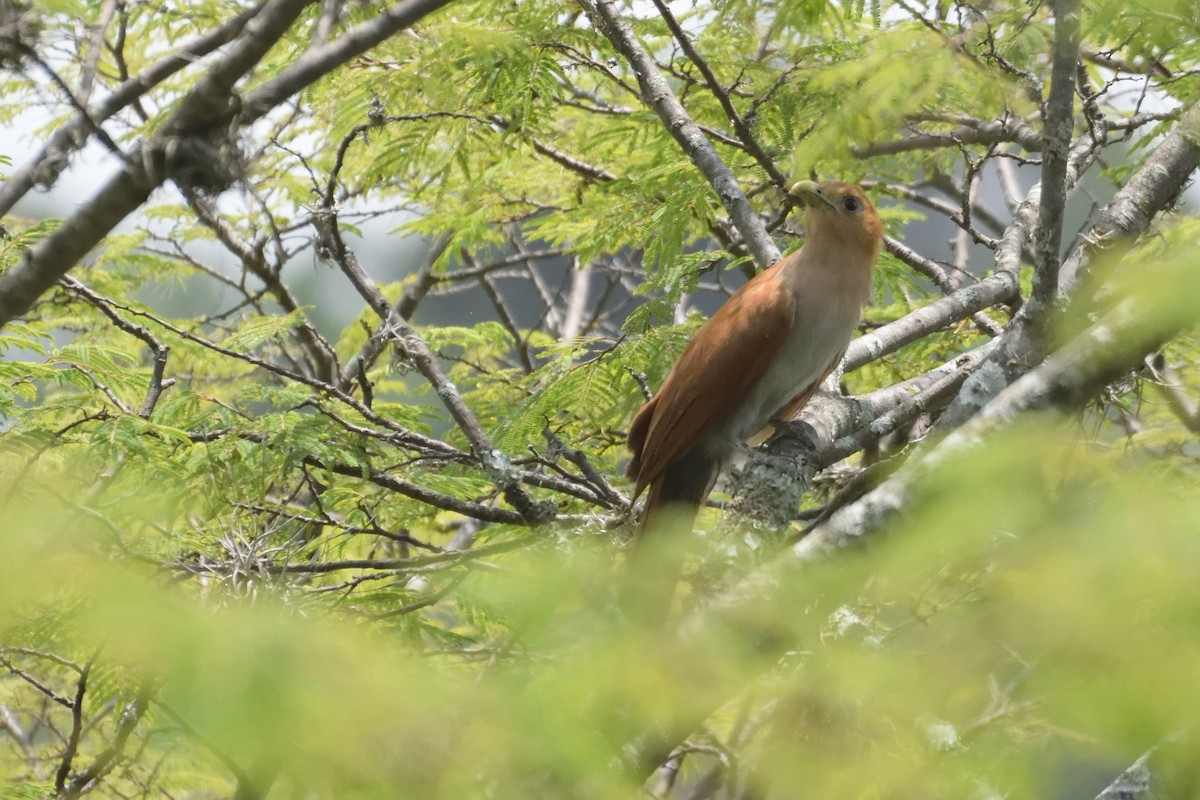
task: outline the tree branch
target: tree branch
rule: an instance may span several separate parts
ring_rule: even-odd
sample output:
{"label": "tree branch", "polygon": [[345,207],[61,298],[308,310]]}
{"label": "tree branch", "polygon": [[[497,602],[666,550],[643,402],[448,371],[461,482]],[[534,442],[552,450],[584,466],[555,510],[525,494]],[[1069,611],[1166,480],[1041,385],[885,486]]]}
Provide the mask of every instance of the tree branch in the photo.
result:
{"label": "tree branch", "polygon": [[313,0],[267,0],[258,16],[247,24],[238,45],[202,76],[158,134],[141,144],[139,151],[110,182],[57,230],[29,251],[24,262],[0,276],[0,327],[27,311],[46,290],[65,274],[120,221],[147,200],[152,190],[169,177],[163,170],[149,168],[159,158],[171,156],[174,140],[213,133],[234,119],[240,128],[251,124],[280,103],[341,64],[449,2],[445,0],[406,0],[384,11],[325,46],[311,49],[275,77],[247,94],[239,104],[232,101],[233,84],[255,66]]}
{"label": "tree branch", "polygon": [[989,122],[978,120],[960,126],[946,133],[920,133],[913,136],[892,141],[874,143],[863,147],[851,147],[851,153],[856,157],[862,159],[922,150],[936,150],[963,145],[979,144],[991,145],[1009,142],[1018,144],[1028,152],[1041,152],[1044,139],[1017,116],[1006,116],[1005,118]]}
{"label": "tree branch", "polygon": [[1096,796],[1095,800],[1147,800],[1151,797],[1154,789],[1151,772],[1148,763],[1151,753],[1147,752],[1141,756],[1129,767],[1121,773],[1118,777]]}
{"label": "tree branch", "polygon": [[153,368],[147,393],[137,415],[144,419],[150,419],[163,391],[176,383],[174,379],[164,379],[166,365],[170,350],[169,346],[161,342],[145,327],[128,321],[119,315],[104,298],[70,276],[66,276],[63,280],[65,285],[103,313],[119,329],[142,341],[150,350],[153,360]]}
{"label": "tree branch", "polygon": [[[515,525],[529,524],[530,520],[520,513],[454,497],[437,492],[387,472],[371,468],[367,477],[369,481],[381,487],[434,507],[462,514],[469,517],[495,523]],[[315,457],[305,457],[305,463],[320,469],[326,469],[353,478],[363,478],[362,467],[358,464],[326,463]]]}
{"label": "tree branch", "polygon": [[159,133],[143,143],[121,171],[55,231],[27,252],[24,261],[0,276],[0,327],[26,312],[40,296],[71,269],[123,219],[147,200],[151,192],[168,176],[160,170],[149,171],[155,155],[168,149],[167,143],[173,139],[213,129],[215,120],[228,120],[231,93],[234,83],[257,63],[286,31],[311,0],[267,0],[260,14],[247,24],[236,46],[200,78]]}
{"label": "tree branch", "polygon": [[521,485],[509,457],[495,446],[442,368],[436,357],[420,335],[393,309],[386,322],[388,335],[394,339],[414,366],[430,383],[460,429],[466,436],[475,454],[492,479],[501,489],[506,499],[517,511],[524,522],[535,526],[548,521],[554,514],[553,504],[536,502]]}
{"label": "tree branch", "polygon": [[[214,233],[218,240],[226,249],[237,257],[246,271],[259,279],[284,312],[289,314],[299,312],[301,305],[282,280],[281,271],[283,265],[277,264],[273,270],[264,257],[264,243],[254,245],[241,239],[235,230],[217,211],[212,202],[192,190],[184,191],[188,203],[202,224]],[[332,380],[337,370],[337,356],[333,349],[305,316],[297,327],[296,336],[311,362],[310,368],[315,377],[325,381]]]}
{"label": "tree branch", "polygon": [[863,396],[849,397],[831,393],[818,393],[802,412],[798,419],[783,426],[761,451],[754,454],[734,482],[730,492],[732,506],[755,527],[772,530],[783,530],[792,520],[803,496],[818,472],[856,453],[925,413],[942,406],[996,345],[990,342],[922,375]]}
{"label": "tree branch", "polygon": [[1080,235],[1061,268],[1059,276],[1059,293],[1069,297],[1079,284],[1095,257],[1102,254],[1119,258],[1139,235],[1147,231],[1154,216],[1172,205],[1200,165],[1200,103],[1194,103],[1186,112],[1175,127],[1103,209],[1088,230]]}
{"label": "tree branch", "polygon": [[[1019,309],[1001,339],[1001,345],[993,353],[991,358],[965,382],[956,399],[939,419],[937,425],[941,430],[950,430],[962,424],[1012,382],[1044,359],[1048,342],[1042,334],[1039,309],[1035,306],[1031,311],[1026,304]],[[1014,213],[1012,221],[1002,237],[996,253],[996,273],[1016,276],[1019,271],[1023,253],[1037,223],[1041,200],[1042,186],[1040,182],[1032,187]],[[1097,155],[1097,144],[1086,134],[1077,139],[1070,151],[1065,177],[1068,190]]]}
{"label": "tree branch", "polygon": [[9,213],[15,204],[36,185],[51,186],[68,163],[70,154],[81,147],[87,139],[81,133],[107,120],[163,81],[237,37],[249,21],[261,11],[263,3],[254,5],[175,52],[163,58],[137,76],[122,83],[91,113],[89,120],[78,117],[56,129],[39,151],[15,171],[11,172],[0,186],[0,216]]}
{"label": "tree branch", "polygon": [[327,44],[307,51],[273,78],[246,94],[242,106],[241,120],[243,125],[258,119],[274,108],[336,68],[384,41],[394,34],[409,27],[425,16],[447,5],[452,0],[403,0],[375,14],[367,21],[357,25]]}
{"label": "tree branch", "polygon": [[58,796],[62,798],[76,798],[95,788],[95,784],[112,770],[124,753],[129,737],[148,710],[151,693],[149,686],[145,686],[122,710],[112,742],[97,754],[88,766],[79,773],[64,790],[60,789]]}
{"label": "tree branch", "polygon": [[1049,99],[1043,107],[1043,124],[1046,143],[1042,165],[1040,206],[1035,241],[1035,263],[1032,292],[1025,313],[1044,317],[1049,313],[1057,292],[1064,208],[1066,203],[1068,158],[1074,117],[1073,111],[1080,41],[1080,0],[1055,0],[1055,36]]}
{"label": "tree branch", "polygon": [[611,0],[579,0],[597,28],[629,62],[637,75],[643,100],[654,109],[671,135],[712,187],[760,269],[764,268],[779,260],[781,254],[738,184],[736,178],[680,102],[657,66],[636,37],[631,27],[616,11]]}
{"label": "tree branch", "polygon": [[882,326],[851,341],[843,361],[844,368],[848,371],[858,368],[921,338],[995,305],[1016,302],[1019,290],[1017,275],[1006,272],[997,272],[977,284],[966,286],[906,315],[895,321]]}
{"label": "tree branch", "polygon": [[74,698],[70,706],[72,722],[69,736],[55,776],[56,798],[64,795],[74,759],[78,751],[83,725],[83,710],[88,681],[93,662],[89,660],[80,671],[76,684],[76,690]]}
{"label": "tree branch", "polygon": [[667,5],[663,0],[653,0],[655,6],[666,23],[673,36],[689,59],[701,73],[710,91],[718,101],[732,125],[742,146],[757,162],[780,192],[787,192],[787,178],[779,169],[772,158],[763,150],[750,128],[733,105],[729,92],[723,88],[708,64],[699,54]]}
{"label": "tree branch", "polygon": [[416,273],[416,280],[409,287],[399,301],[384,314],[379,325],[355,355],[348,360],[339,378],[338,387],[344,391],[349,391],[355,380],[359,380],[370,369],[391,340],[388,320],[394,316],[406,320],[410,318],[417,305],[437,279],[433,274],[433,264],[444,252],[451,238],[447,235],[438,239],[429,249]]}

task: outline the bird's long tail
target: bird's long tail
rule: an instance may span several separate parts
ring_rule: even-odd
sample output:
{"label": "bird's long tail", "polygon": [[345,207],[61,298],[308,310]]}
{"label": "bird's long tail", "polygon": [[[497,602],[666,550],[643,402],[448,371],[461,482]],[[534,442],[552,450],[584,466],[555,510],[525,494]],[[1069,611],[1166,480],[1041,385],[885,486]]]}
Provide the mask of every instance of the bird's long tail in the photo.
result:
{"label": "bird's long tail", "polygon": [[668,616],[697,513],[713,485],[719,468],[716,462],[692,454],[668,467],[652,485],[635,543],[629,556],[621,600],[626,615],[632,620],[648,627],[661,628]]}

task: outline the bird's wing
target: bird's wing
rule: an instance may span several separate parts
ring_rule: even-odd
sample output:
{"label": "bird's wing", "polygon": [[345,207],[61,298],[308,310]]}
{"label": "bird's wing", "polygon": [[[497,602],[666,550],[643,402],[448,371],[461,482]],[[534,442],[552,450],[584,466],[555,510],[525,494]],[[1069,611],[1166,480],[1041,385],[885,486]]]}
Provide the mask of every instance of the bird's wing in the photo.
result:
{"label": "bird's wing", "polygon": [[629,444],[635,455],[631,467],[639,492],[717,425],[726,419],[765,373],[786,340],[794,320],[795,300],[790,289],[778,279],[778,263],[736,292],[696,334],[672,370],[656,397],[642,409],[631,428]]}

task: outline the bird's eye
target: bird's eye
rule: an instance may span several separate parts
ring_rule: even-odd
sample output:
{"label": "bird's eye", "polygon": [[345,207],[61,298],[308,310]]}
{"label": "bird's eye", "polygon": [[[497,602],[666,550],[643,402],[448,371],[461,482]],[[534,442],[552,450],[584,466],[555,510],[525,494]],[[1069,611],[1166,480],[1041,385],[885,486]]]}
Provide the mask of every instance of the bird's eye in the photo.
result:
{"label": "bird's eye", "polygon": [[861,204],[857,198],[851,195],[844,198],[842,202],[843,208],[848,211],[853,212],[860,210]]}

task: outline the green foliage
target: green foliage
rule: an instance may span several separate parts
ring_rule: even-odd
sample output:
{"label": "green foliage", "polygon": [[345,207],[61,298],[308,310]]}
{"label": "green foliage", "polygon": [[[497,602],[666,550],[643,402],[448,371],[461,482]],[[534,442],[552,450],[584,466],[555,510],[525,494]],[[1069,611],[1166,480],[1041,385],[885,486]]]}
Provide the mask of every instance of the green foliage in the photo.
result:
{"label": "green foliage", "polygon": [[[1108,779],[1148,748],[1162,744],[1161,780],[1190,797],[1200,779],[1192,722],[1197,714],[1199,395],[1196,337],[1176,337],[1150,370],[1124,375],[1076,412],[1022,421],[924,472],[879,543],[814,562],[757,551],[752,574],[726,555],[747,543],[718,528],[695,538],[677,611],[695,613],[675,636],[626,624],[618,602],[628,515],[624,436],[646,388],[657,388],[701,319],[674,320],[682,296],[734,290],[750,260],[715,191],[639,93],[637,77],[576,2],[460,0],[330,72],[233,138],[248,163],[239,185],[215,198],[158,189],[127,229],[111,233],[25,315],[0,330],[0,712],[0,798],[74,796],[54,783],[69,754],[68,783],[98,769],[93,796],[320,798],[627,798],[682,743],[678,797],[719,773],[727,796],[856,798],[1094,796],[1067,775],[1092,770]],[[891,183],[944,200],[970,168],[1003,156],[1032,178],[1041,153],[1017,141],[979,142],[957,132],[1009,117],[1039,133],[1053,38],[1052,4],[719,0],[669,4],[721,90],[715,93],[650,4],[617,4],[784,251],[802,241],[774,176],[874,180],[877,201]],[[33,46],[62,83],[26,60],[0,69],[0,122],[23,125],[36,147],[73,115],[62,86],[95,111],[113,91],[247,7],[231,0],[149,4],[53,1],[32,4]],[[1084,0],[1082,74],[1107,119],[1200,97],[1200,38],[1192,0]],[[1150,332],[1194,321],[1196,220],[1158,221],[1152,236],[1091,265],[1085,290],[1055,331],[1062,346],[1134,297]],[[112,118],[94,120],[132,159],[213,64],[260,32],[253,25],[219,51],[191,59]],[[987,326],[964,318],[843,376],[855,396],[915,378],[985,343]],[[314,3],[235,90],[240,99],[319,49],[318,33],[337,43],[355,25],[380,19],[376,3]],[[903,319],[941,294],[901,259],[881,255],[864,331]],[[1167,116],[1103,139],[1108,179],[1125,181],[1176,123]],[[846,500],[913,449],[875,441],[830,473]],[[7,276],[64,223],[4,217],[0,273]],[[882,201],[888,234],[904,238],[933,213]],[[406,314],[420,343],[396,341],[373,292]],[[876,155],[869,148],[952,133],[957,138]],[[415,343],[429,350],[446,379],[423,374]],[[748,147],[717,94],[724,94],[754,138]],[[66,162],[44,165],[36,180],[52,184]],[[968,284],[993,266],[972,254]],[[1003,328],[1016,307],[985,310]],[[377,228],[394,235],[373,252]]]}
{"label": "green foliage", "polygon": [[[427,636],[397,640],[388,630],[341,625],[336,608],[296,607],[268,600],[226,602],[222,610],[178,586],[165,586],[140,566],[108,559],[96,548],[109,534],[77,513],[11,508],[16,532],[0,545],[0,600],[8,620],[0,655],[28,663],[13,647],[47,647],[50,630],[57,650],[83,658],[100,646],[119,669],[101,681],[123,704],[138,681],[153,680],[166,707],[203,734],[203,741],[255,772],[281,772],[274,796],[438,797],[496,793],[556,797],[585,781],[592,797],[625,796],[634,788],[610,763],[626,738],[663,720],[707,717],[715,734],[740,724],[738,707],[765,693],[781,698],[743,756],[764,788],[804,784],[823,794],[916,792],[928,796],[961,796],[982,787],[997,794],[1047,794],[1063,788],[1054,761],[1105,758],[1118,767],[1194,718],[1199,610],[1192,584],[1198,566],[1195,480],[1145,472],[1133,458],[1081,447],[1069,423],[1049,420],[939,469],[925,481],[919,511],[874,549],[805,569],[766,605],[743,609],[741,623],[727,627],[718,615],[681,642],[644,638],[612,621],[606,548],[584,538],[562,547],[526,549],[503,557],[504,570],[467,573],[457,600],[414,612]],[[198,745],[154,736],[142,745],[180,762]],[[65,593],[79,601],[72,616],[44,618]],[[778,654],[760,644],[767,633],[800,649]],[[469,653],[490,653],[491,668],[472,668]],[[52,588],[38,578],[50,570],[67,590]],[[426,649],[445,654],[438,664],[421,655]],[[51,681],[70,684],[66,668]],[[1106,742],[1098,754],[1085,740]],[[1194,758],[1174,765],[1194,771]]]}
{"label": "green foliage", "polygon": [[658,385],[665,376],[665,367],[674,361],[686,342],[687,331],[657,328],[642,336],[630,337],[579,364],[578,359],[585,354],[577,347],[563,348],[558,357],[529,378],[528,398],[501,419],[494,433],[495,442],[508,452],[519,452],[523,447],[542,441],[541,431],[548,426],[556,429],[560,418],[565,417],[578,434],[584,437],[597,420],[626,418],[640,404],[637,384],[631,374],[636,373],[652,385]]}

